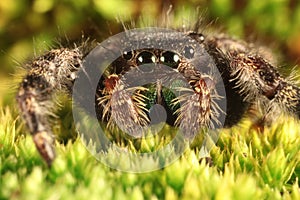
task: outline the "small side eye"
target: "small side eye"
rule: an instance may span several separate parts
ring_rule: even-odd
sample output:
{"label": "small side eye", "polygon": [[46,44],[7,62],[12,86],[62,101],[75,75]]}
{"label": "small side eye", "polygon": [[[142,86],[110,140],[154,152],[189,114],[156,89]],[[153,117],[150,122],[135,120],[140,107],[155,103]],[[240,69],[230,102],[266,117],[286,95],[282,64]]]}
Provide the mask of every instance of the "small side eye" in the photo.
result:
{"label": "small side eye", "polygon": [[139,53],[136,58],[136,60],[137,58],[136,63],[139,65],[143,64],[154,63],[156,62],[156,58],[154,54],[150,52],[147,51],[143,51]]}
{"label": "small side eye", "polygon": [[125,60],[131,60],[134,56],[134,52],[131,50],[124,50],[122,56]]}
{"label": "small side eye", "polygon": [[203,34],[199,34],[198,37],[201,42],[203,42],[205,40],[205,36]]}
{"label": "small side eye", "polygon": [[185,46],[184,49],[183,54],[185,58],[190,59],[194,57],[194,52],[195,54],[194,48],[191,46]]}
{"label": "small side eye", "polygon": [[178,65],[180,61],[180,59],[179,55],[175,53],[170,51],[167,51],[162,53],[160,58],[160,62],[169,66],[173,68],[177,68]]}
{"label": "small side eye", "polygon": [[259,75],[262,77],[265,76],[265,72],[263,71],[259,71]]}
{"label": "small side eye", "polygon": [[204,42],[205,38],[205,36],[201,33],[194,32],[190,32],[188,35],[200,43]]}

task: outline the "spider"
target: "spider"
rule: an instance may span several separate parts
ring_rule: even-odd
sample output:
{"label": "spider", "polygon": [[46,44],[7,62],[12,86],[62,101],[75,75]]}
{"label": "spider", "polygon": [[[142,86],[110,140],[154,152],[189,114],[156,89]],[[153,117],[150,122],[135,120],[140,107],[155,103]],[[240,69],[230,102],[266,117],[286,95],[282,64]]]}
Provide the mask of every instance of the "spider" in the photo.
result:
{"label": "spider", "polygon": [[[151,106],[155,104],[162,106],[166,111],[166,124],[182,128],[184,132],[188,132],[187,137],[192,137],[198,134],[200,127],[212,127],[220,122],[217,118],[224,114],[224,127],[230,127],[238,123],[251,105],[262,105],[266,116],[279,110],[299,118],[300,114],[300,89],[294,84],[283,78],[275,67],[265,54],[258,51],[254,44],[232,38],[223,34],[203,34],[197,25],[189,30],[181,30],[180,33],[186,37],[181,39],[178,35],[156,31],[135,35],[127,34],[126,39],[121,41],[119,45],[110,45],[121,54],[104,71],[97,84],[95,95],[92,99],[98,120],[105,123],[108,129],[113,130],[117,126],[135,136],[141,134],[141,128],[151,123],[155,112],[151,112]],[[69,48],[52,49],[26,64],[27,73],[21,83],[16,97],[20,112],[32,136],[37,149],[46,162],[50,167],[55,158],[54,143],[55,139],[48,119],[52,114],[55,107],[52,96],[58,91],[63,91],[71,95],[73,86],[79,77],[78,72],[88,70],[86,59],[99,44],[87,41],[82,44]],[[152,82],[138,86],[134,84],[138,77],[151,77]],[[214,64],[220,76],[215,76],[213,71],[205,72],[201,69]],[[216,85],[218,81],[223,83],[225,93],[221,95],[217,90]],[[221,98],[226,98],[225,109],[220,108],[216,102]],[[85,93],[78,96],[81,105],[80,98],[85,99]],[[168,44],[169,48],[165,49],[164,44]],[[146,67],[152,63],[155,67]],[[174,94],[171,90],[176,90],[178,94]],[[166,70],[161,66],[168,66]],[[140,44],[148,44],[144,47]]]}

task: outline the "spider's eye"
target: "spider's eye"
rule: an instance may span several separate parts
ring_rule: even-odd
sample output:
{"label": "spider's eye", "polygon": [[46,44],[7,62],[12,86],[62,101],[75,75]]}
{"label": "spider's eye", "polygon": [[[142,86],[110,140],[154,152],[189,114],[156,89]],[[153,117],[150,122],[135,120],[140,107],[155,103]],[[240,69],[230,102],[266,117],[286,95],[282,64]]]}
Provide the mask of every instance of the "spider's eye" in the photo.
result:
{"label": "spider's eye", "polygon": [[265,75],[265,72],[263,71],[259,71],[259,75],[262,77],[266,76]]}
{"label": "spider's eye", "polygon": [[203,34],[199,34],[198,36],[200,41],[203,42],[205,40],[205,36]]}
{"label": "spider's eye", "polygon": [[190,32],[188,35],[197,41],[201,43],[205,40],[205,36],[201,33],[194,32]]}
{"label": "spider's eye", "polygon": [[131,60],[134,56],[134,52],[131,50],[124,50],[123,53],[123,55],[122,55],[124,59],[129,60]]}
{"label": "spider's eye", "polygon": [[180,59],[179,55],[175,53],[170,51],[165,51],[167,52],[162,53],[160,59],[160,60],[162,63],[167,65],[173,68],[177,68],[178,65],[180,61]]}
{"label": "spider's eye", "polygon": [[136,61],[138,65],[146,64],[150,63],[154,63],[156,62],[156,58],[154,54],[150,52],[146,51],[143,51],[139,53],[136,58],[137,59]]}
{"label": "spider's eye", "polygon": [[185,58],[190,59],[194,57],[194,52],[195,54],[194,48],[191,46],[185,46],[184,49],[183,53],[184,57],[187,57]]}

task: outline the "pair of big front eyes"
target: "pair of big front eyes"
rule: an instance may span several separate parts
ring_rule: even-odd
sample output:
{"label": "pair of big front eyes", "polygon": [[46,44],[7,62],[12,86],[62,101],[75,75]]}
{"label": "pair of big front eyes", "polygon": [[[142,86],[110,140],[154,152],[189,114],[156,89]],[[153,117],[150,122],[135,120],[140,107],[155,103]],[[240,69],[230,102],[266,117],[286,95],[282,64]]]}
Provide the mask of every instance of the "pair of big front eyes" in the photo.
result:
{"label": "pair of big front eyes", "polygon": [[[177,67],[180,61],[180,57],[178,54],[171,51],[166,51],[162,52],[159,58],[152,52],[146,50],[144,51],[138,52],[136,56],[134,51],[124,51],[123,54],[123,58],[127,60],[130,60],[134,58],[136,59],[136,63],[139,65],[159,62],[160,63],[165,64],[171,67]],[[194,49],[191,47],[186,47],[184,50],[184,57],[189,58],[187,59],[193,58],[194,54]]]}

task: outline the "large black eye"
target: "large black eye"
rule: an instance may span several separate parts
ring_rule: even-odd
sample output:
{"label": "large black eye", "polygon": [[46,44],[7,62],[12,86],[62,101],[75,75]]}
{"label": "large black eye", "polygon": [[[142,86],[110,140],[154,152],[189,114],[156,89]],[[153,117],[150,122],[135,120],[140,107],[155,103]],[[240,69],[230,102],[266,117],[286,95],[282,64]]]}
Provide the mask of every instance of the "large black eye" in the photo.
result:
{"label": "large black eye", "polygon": [[131,60],[134,56],[134,51],[127,49],[129,50],[125,50],[123,51],[123,55],[122,55],[124,59],[129,60]]}
{"label": "large black eye", "polygon": [[162,63],[173,68],[177,68],[180,61],[180,59],[179,55],[175,53],[170,51],[167,51],[162,53],[160,59],[161,63]]}
{"label": "large black eye", "polygon": [[194,52],[195,54],[194,48],[191,46],[185,46],[184,49],[183,54],[185,58],[190,59],[194,57]]}
{"label": "large black eye", "polygon": [[150,52],[146,51],[143,51],[139,53],[136,58],[137,59],[136,61],[138,65],[146,64],[150,63],[154,63],[156,62],[156,58],[154,54]]}

